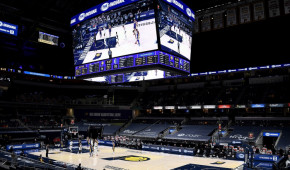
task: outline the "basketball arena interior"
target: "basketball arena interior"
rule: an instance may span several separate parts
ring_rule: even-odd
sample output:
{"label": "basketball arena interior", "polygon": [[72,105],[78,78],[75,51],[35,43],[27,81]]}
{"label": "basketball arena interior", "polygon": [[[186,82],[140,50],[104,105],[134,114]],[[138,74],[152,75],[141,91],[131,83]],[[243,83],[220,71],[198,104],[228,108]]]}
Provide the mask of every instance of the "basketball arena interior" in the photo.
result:
{"label": "basketball arena interior", "polygon": [[17,0],[0,0],[0,169],[19,170],[36,170],[40,169],[53,170],[186,170],[277,170],[290,169],[290,23],[290,0]]}

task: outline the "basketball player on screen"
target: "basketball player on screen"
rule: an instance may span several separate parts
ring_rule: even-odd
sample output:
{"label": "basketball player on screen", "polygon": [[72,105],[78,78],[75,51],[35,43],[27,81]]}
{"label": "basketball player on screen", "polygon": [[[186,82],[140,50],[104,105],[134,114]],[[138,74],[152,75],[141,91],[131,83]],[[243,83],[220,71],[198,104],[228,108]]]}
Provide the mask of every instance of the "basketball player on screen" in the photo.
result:
{"label": "basketball player on screen", "polygon": [[109,37],[111,37],[112,27],[109,23],[108,27],[109,31]]}
{"label": "basketball player on screen", "polygon": [[125,38],[126,40],[127,38],[125,25],[124,23],[123,27]]}
{"label": "basketball player on screen", "polygon": [[117,43],[120,47],[118,34],[116,31],[116,45]]}
{"label": "basketball player on screen", "polygon": [[133,29],[137,29],[138,23],[136,19],[134,19],[134,22]]}
{"label": "basketball player on screen", "polygon": [[140,40],[139,42],[140,38],[140,33],[138,29],[136,29],[136,40],[135,44],[138,44],[140,47]]}
{"label": "basketball player on screen", "polygon": [[102,38],[102,29],[103,31],[102,27],[99,28],[100,38]]}
{"label": "basketball player on screen", "polygon": [[136,31],[137,33],[137,28],[138,24],[137,20],[134,18],[133,31],[133,35],[134,33],[136,40],[137,38],[137,34]]}
{"label": "basketball player on screen", "polygon": [[178,48],[178,53],[180,53],[180,44],[179,40],[177,44]]}

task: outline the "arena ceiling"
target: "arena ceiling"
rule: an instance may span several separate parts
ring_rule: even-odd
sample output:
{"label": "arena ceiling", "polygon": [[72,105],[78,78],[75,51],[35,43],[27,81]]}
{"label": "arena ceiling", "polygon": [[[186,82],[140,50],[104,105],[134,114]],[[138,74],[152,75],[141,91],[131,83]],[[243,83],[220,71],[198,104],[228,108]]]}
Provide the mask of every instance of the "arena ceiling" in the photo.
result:
{"label": "arena ceiling", "polygon": [[[60,29],[65,29],[61,31],[66,31],[69,26],[69,22],[71,17],[89,8],[98,4],[107,1],[105,0],[0,0],[0,18],[8,18],[13,21],[16,20],[36,22],[44,24],[52,25]],[[213,6],[220,4],[227,3],[232,0],[182,0],[195,11]]]}
{"label": "arena ceiling", "polygon": [[[4,39],[4,34],[0,36],[0,50],[7,49],[7,62],[9,65],[11,58],[10,56],[11,50],[15,56],[20,56],[17,62],[21,63],[25,62],[38,64],[39,62],[43,65],[40,70],[48,70],[54,72],[66,71],[73,74],[73,65],[71,43],[71,34],[70,21],[71,17],[91,7],[106,1],[107,0],[0,0],[0,20],[4,20],[8,22],[15,23],[20,25],[19,34],[15,39]],[[248,66],[257,66],[271,64],[276,64],[289,63],[289,54],[287,46],[288,44],[281,40],[289,39],[289,19],[290,15],[273,18],[258,22],[254,22],[250,24],[242,24],[238,26],[197,34],[194,37],[193,45],[194,55],[203,57],[194,58],[196,62],[192,62],[192,71],[195,72],[209,71],[221,69],[236,68],[240,68]],[[41,29],[55,35],[60,35],[60,42],[64,42],[67,48],[63,49],[55,48],[53,52],[49,47],[50,53],[57,54],[54,59],[59,58],[58,56],[62,56],[62,61],[58,63],[57,67],[56,63],[49,59],[42,61],[47,57],[38,57],[39,54],[44,54],[41,44],[37,43],[38,33]],[[244,0],[184,0],[182,1],[196,11],[232,2],[242,1]],[[33,49],[35,54],[30,53]],[[232,60],[234,54],[236,59]],[[11,47],[13,43],[17,45]],[[256,57],[256,61],[252,60]],[[51,69],[51,65],[55,66]],[[229,52],[233,51],[236,53]]]}

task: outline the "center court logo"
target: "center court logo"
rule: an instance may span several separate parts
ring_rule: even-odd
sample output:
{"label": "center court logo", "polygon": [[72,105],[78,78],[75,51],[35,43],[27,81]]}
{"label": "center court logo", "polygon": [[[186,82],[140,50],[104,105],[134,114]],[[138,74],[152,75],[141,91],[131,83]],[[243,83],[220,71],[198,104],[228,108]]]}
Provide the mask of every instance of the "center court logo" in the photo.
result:
{"label": "center court logo", "polygon": [[131,155],[127,156],[117,157],[103,158],[102,159],[110,161],[117,160],[127,161],[132,162],[141,162],[148,161],[151,159],[148,157],[146,157]]}
{"label": "center court logo", "polygon": [[127,156],[129,157],[125,157],[124,160],[125,161],[136,162],[147,161],[151,159],[147,157],[145,157],[133,156]]}
{"label": "center court logo", "polygon": [[219,164],[217,165],[225,164],[225,162],[219,161],[215,162],[210,164]]}

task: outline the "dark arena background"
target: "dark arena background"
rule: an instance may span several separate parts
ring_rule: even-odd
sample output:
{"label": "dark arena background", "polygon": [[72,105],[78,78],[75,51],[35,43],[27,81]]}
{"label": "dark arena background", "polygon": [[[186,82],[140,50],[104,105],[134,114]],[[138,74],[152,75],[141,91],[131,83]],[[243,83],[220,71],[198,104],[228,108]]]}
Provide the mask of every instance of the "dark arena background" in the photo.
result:
{"label": "dark arena background", "polygon": [[253,170],[290,169],[290,55],[289,51],[290,27],[290,0],[182,0],[73,0],[0,0],[0,169],[34,170],[39,169],[54,169],[143,170]]}

